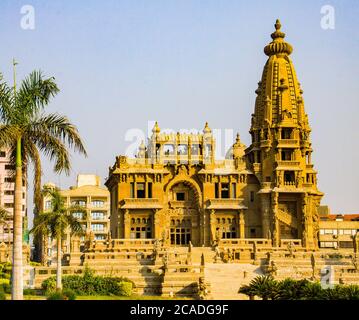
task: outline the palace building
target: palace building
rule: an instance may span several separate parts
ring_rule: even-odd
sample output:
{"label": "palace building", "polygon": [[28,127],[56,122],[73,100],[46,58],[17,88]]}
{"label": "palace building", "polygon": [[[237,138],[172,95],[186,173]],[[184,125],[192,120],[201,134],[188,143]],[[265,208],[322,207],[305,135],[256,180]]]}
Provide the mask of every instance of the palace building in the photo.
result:
{"label": "palace building", "polygon": [[263,238],[272,240],[273,246],[280,246],[282,240],[293,239],[306,248],[317,249],[319,238],[319,214],[318,210],[323,193],[318,190],[316,172],[311,161],[312,147],[310,140],[311,130],[304,107],[303,93],[290,57],[293,47],[284,40],[285,36],[277,19],[271,41],[263,50],[268,57],[256,93],[256,99],[250,130],[252,141],[249,147],[244,146],[238,134],[228,158],[221,161],[215,158],[215,140],[207,122],[201,134],[172,134],[161,132],[157,121],[146,146],[142,143],[135,158],[118,156],[115,163],[109,170],[109,176],[106,182],[111,198],[111,233],[113,238],[136,239],[162,239],[167,245],[182,246],[191,243],[195,246],[209,246],[222,239],[243,238]]}

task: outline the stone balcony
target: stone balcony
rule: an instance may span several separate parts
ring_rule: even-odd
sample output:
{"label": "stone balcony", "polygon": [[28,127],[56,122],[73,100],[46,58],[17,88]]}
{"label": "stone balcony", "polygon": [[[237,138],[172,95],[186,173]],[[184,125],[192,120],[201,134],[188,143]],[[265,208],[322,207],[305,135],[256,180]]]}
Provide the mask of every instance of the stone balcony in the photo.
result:
{"label": "stone balcony", "polygon": [[206,209],[232,209],[234,210],[247,209],[247,208],[243,203],[244,200],[241,198],[211,198],[213,199],[208,199],[206,205]]}
{"label": "stone balcony", "polygon": [[278,142],[277,148],[295,148],[299,146],[298,143],[298,139],[279,139]]}
{"label": "stone balcony", "polygon": [[119,206],[123,209],[161,209],[163,206],[160,202],[158,198],[124,198],[126,199],[122,199],[119,203]]}
{"label": "stone balcony", "polygon": [[299,161],[287,160],[280,160],[278,161],[277,162],[277,166],[280,167],[284,167],[288,168],[289,166],[289,168],[298,167],[300,166],[300,162]]}

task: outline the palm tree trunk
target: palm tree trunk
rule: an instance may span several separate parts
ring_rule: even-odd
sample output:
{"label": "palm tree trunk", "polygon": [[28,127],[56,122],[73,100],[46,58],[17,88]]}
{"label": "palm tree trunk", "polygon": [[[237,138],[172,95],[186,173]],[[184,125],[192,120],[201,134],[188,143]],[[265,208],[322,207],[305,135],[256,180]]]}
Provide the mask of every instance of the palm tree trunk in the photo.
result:
{"label": "palm tree trunk", "polygon": [[17,139],[16,160],[15,188],[14,197],[14,205],[13,228],[13,251],[12,284],[12,300],[23,300],[23,276],[22,253],[22,242],[23,238],[22,225],[22,174],[21,151],[21,138]]}
{"label": "palm tree trunk", "polygon": [[7,246],[7,262],[10,262],[10,251],[11,247],[10,234],[10,226],[7,222],[6,224],[7,230],[7,237],[8,241]]}
{"label": "palm tree trunk", "polygon": [[61,236],[58,236],[57,239],[57,269],[56,284],[56,288],[60,290],[62,289],[62,275],[61,252]]}

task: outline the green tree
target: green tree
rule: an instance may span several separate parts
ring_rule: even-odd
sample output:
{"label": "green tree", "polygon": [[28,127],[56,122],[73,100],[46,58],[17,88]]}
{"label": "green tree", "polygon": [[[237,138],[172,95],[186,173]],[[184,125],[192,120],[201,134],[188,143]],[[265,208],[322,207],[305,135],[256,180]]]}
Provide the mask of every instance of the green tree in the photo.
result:
{"label": "green tree", "polygon": [[[8,239],[7,248],[7,259],[9,259],[10,241],[10,234],[9,229],[10,231],[9,225],[9,221],[11,218],[11,217],[8,211],[2,207],[0,205],[0,225],[3,225],[3,231],[5,226],[8,231],[7,232]],[[4,234],[5,236],[5,231]]]}
{"label": "green tree", "polygon": [[35,214],[39,211],[41,204],[41,153],[55,162],[54,170],[58,173],[64,171],[68,174],[70,170],[70,160],[67,146],[85,155],[86,152],[76,127],[64,116],[57,114],[44,114],[44,109],[59,90],[53,78],[44,78],[40,71],[32,71],[21,83],[17,91],[15,72],[16,63],[14,60],[14,84],[10,87],[0,75],[0,148],[10,150],[11,160],[15,167],[15,182],[13,228],[13,250],[12,299],[19,300],[23,299],[22,260],[22,243],[23,239],[22,224],[22,187],[27,181],[26,171],[29,163],[33,164],[34,172],[34,192]]}
{"label": "green tree", "polygon": [[72,215],[76,211],[84,211],[84,208],[79,206],[74,206],[66,207],[63,199],[58,188],[44,187],[42,192],[43,196],[51,199],[51,208],[46,211],[38,213],[34,220],[34,227],[29,231],[35,235],[44,235],[56,240],[57,252],[56,288],[62,290],[62,254],[61,256],[62,240],[63,236],[69,231],[73,235],[81,235],[85,233],[80,222]]}

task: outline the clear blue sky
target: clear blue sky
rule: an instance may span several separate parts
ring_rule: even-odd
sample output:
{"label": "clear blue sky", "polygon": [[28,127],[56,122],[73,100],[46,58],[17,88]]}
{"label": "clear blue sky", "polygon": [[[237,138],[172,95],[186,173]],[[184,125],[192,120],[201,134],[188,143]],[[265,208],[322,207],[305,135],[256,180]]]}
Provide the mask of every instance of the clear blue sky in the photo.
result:
{"label": "clear blue sky", "polygon": [[[65,114],[77,125],[85,141],[89,154],[87,159],[73,155],[73,171],[70,177],[54,175],[48,162],[44,161],[44,182],[52,181],[64,188],[74,184],[77,173],[98,173],[104,179],[116,156],[124,152],[129,143],[124,138],[127,130],[133,128],[147,129],[147,120],[158,120],[161,128],[203,128],[205,120],[214,128],[232,128],[240,133],[244,143],[249,144],[250,116],[254,109],[255,92],[266,58],[262,48],[269,42],[275,19],[280,17],[287,41],[295,47],[291,56],[304,92],[305,105],[312,128],[313,159],[319,174],[319,188],[326,193],[322,203],[330,206],[333,212],[354,213],[359,211],[358,166],[359,162],[358,133],[359,99],[358,62],[359,50],[359,1],[273,1],[188,0],[70,1],[0,0],[0,70],[11,82],[11,63],[13,56],[19,61],[18,70],[19,78],[38,68],[56,78],[61,91],[47,110]],[[35,7],[35,30],[22,30],[20,9],[25,3]],[[321,7],[328,4],[335,8],[335,30],[321,29]]]}

